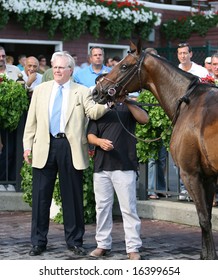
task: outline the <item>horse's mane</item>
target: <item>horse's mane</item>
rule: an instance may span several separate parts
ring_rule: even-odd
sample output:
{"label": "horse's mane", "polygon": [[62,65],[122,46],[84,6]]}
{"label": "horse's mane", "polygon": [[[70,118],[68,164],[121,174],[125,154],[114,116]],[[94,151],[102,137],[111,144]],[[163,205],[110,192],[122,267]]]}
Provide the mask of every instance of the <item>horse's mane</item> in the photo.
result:
{"label": "horse's mane", "polygon": [[171,61],[168,60],[164,57],[158,55],[152,54],[154,53],[150,53],[148,54],[156,58],[161,61],[165,64],[166,64],[171,68],[177,73],[181,75],[186,77],[186,78],[190,80],[191,83],[198,82],[199,82],[199,77],[188,72],[184,71],[178,67],[174,65]]}
{"label": "horse's mane", "polygon": [[212,87],[216,88],[218,87],[214,84],[209,82],[201,82],[198,76],[192,74],[188,72],[184,71],[178,67],[174,65],[171,61],[168,60],[164,57],[150,53],[150,55],[156,58],[161,61],[163,61],[163,63],[169,65],[173,70],[189,79],[190,81],[190,87],[196,84],[200,84],[203,88]]}

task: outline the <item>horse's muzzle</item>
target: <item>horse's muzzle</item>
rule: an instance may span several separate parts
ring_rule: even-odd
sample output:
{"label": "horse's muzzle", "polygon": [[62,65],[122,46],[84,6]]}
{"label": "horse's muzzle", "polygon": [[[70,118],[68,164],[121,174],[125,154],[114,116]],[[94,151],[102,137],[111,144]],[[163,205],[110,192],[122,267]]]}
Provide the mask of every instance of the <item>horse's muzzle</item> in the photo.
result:
{"label": "horse's muzzle", "polygon": [[99,93],[97,89],[95,87],[92,93],[93,99],[95,102],[98,102],[100,94]]}
{"label": "horse's muzzle", "polygon": [[107,102],[107,101],[104,95],[102,94],[95,88],[92,93],[93,99],[96,103],[101,104],[106,104]]}

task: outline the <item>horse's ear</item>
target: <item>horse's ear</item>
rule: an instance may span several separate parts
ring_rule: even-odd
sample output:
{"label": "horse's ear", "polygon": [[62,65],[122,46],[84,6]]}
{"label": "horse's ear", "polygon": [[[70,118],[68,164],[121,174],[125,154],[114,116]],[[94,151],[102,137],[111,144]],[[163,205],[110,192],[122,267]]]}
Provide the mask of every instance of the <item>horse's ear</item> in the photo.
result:
{"label": "horse's ear", "polygon": [[137,50],[137,48],[135,44],[131,41],[130,42],[130,51],[133,52]]}
{"label": "horse's ear", "polygon": [[139,39],[137,45],[137,54],[140,55],[142,50],[142,43],[141,39]]}

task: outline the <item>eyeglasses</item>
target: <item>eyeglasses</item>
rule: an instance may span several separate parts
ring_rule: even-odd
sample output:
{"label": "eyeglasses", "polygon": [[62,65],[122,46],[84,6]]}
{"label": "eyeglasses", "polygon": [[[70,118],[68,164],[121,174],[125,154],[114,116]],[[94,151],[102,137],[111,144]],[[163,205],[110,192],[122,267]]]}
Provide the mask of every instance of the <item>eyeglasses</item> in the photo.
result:
{"label": "eyeglasses", "polygon": [[188,46],[189,47],[190,46],[189,43],[182,43],[178,44],[178,47],[184,47]]}
{"label": "eyeglasses", "polygon": [[72,68],[69,66],[63,67],[59,66],[58,66],[51,67],[55,70],[59,70],[62,71],[68,68]]}
{"label": "eyeglasses", "polygon": [[177,45],[178,50],[179,48],[188,47],[189,54],[191,51],[192,53],[192,47],[188,44],[190,43],[181,43]]}

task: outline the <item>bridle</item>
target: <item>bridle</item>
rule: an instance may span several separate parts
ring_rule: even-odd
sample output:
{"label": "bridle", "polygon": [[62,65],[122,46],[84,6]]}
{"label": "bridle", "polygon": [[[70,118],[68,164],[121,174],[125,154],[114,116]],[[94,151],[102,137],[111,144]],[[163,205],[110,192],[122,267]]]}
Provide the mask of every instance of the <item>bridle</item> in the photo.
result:
{"label": "bridle", "polygon": [[[142,89],[141,71],[142,65],[142,64],[147,53],[143,50],[138,58],[135,54],[135,50],[133,51],[128,52],[128,55],[131,55],[136,61],[136,63],[128,73],[122,78],[118,81],[117,82],[113,80],[106,77],[101,77],[103,78],[99,81],[100,91],[101,92],[105,93],[102,86],[102,82],[105,80],[109,82],[115,86],[113,87],[108,88],[107,92],[108,96],[107,101],[116,101],[115,96],[118,90],[119,93],[120,91],[120,97],[127,95],[128,93],[125,89],[129,83],[133,80],[133,78],[137,75],[140,86],[140,88],[139,93]],[[178,100],[176,110],[174,117],[172,121],[172,125],[175,125],[177,119],[180,112],[180,107],[183,102],[187,104],[190,102],[189,98],[194,89],[197,85],[198,84],[198,80],[196,77],[191,83],[188,88],[186,93],[183,97]],[[130,133],[124,126],[121,120],[117,111],[116,111],[119,121],[124,129],[131,135],[135,138],[141,141],[146,142],[151,142],[160,140],[163,137],[154,138],[156,139],[146,140],[135,137],[135,135]],[[150,105],[155,106],[159,106],[159,104],[150,104]],[[145,106],[149,105],[149,104],[142,104],[138,103],[138,105],[145,105]]]}
{"label": "bridle", "polygon": [[115,101],[115,96],[117,92],[121,92],[120,97],[121,97],[128,94],[128,93],[125,89],[130,82],[131,84],[131,82],[136,75],[138,76],[139,84],[140,84],[140,88],[139,93],[142,89],[141,72],[141,70],[142,64],[144,60],[146,54],[143,50],[141,53],[139,58],[136,57],[136,55],[134,55],[135,51],[130,52],[132,51],[128,52],[128,55],[131,55],[136,61],[136,63],[132,68],[120,81],[116,82],[106,77],[102,77],[99,81],[100,92],[105,92],[103,91],[102,82],[105,80],[115,85],[112,87],[108,88],[107,93],[109,96],[109,100],[111,101]]}
{"label": "bridle", "polygon": [[[140,87],[139,93],[142,90],[142,86],[141,73],[142,64],[146,55],[147,54],[143,51],[142,51],[139,58],[136,57],[135,52],[135,51],[130,52],[132,51],[128,52],[128,55],[131,55],[136,61],[136,63],[132,68],[120,81],[116,82],[106,77],[105,76],[100,79],[99,82],[100,91],[103,92],[102,82],[105,80],[109,82],[114,85],[114,87],[108,88],[107,93],[109,96],[110,101],[115,101],[115,96],[118,90],[121,93],[120,96],[121,97],[128,94],[128,93],[125,89],[135,76],[137,75],[139,81]],[[114,108],[117,115],[119,121],[124,130],[129,134],[136,139],[140,141],[147,142],[151,142],[158,141],[162,138],[160,137],[153,139],[147,140],[136,137],[136,136],[126,129],[120,118],[118,111],[116,109],[116,105]],[[138,102],[132,101],[131,103],[135,104],[140,105],[142,106],[143,104],[140,104]],[[159,104],[153,104],[155,106],[159,106]],[[150,104],[144,104],[144,105],[152,105]]]}

